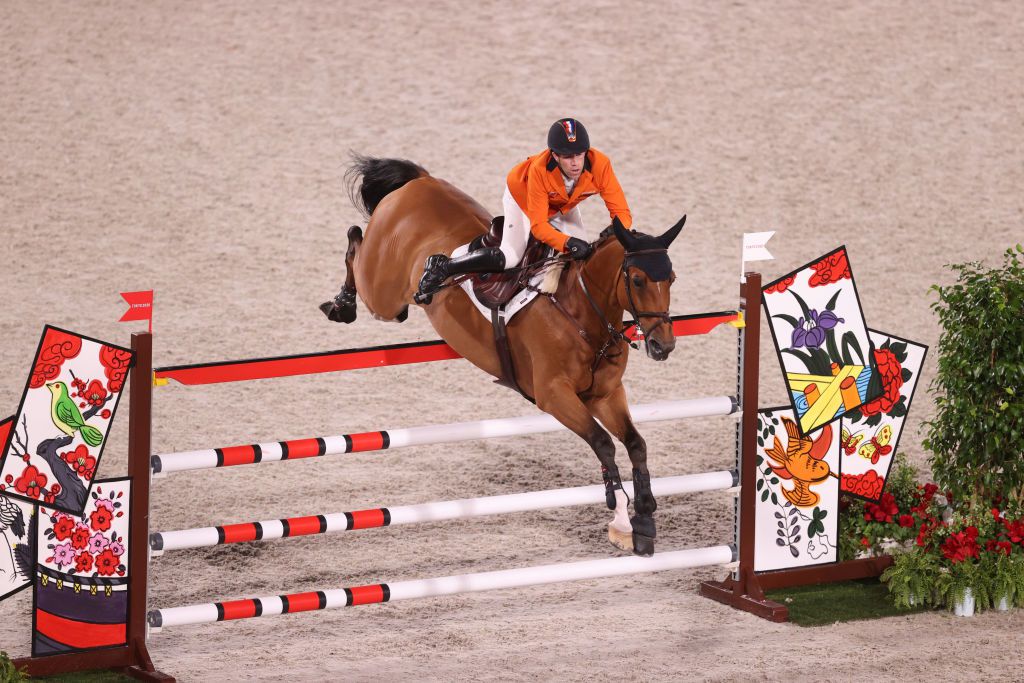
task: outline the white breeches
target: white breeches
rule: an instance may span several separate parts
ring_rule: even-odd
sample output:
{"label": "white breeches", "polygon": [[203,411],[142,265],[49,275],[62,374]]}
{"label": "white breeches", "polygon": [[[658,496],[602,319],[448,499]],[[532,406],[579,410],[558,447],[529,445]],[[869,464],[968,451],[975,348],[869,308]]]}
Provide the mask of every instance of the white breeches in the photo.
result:
{"label": "white breeches", "polygon": [[[501,243],[499,247],[505,258],[505,269],[517,267],[525,254],[530,236],[530,221],[526,214],[519,206],[506,185],[503,197],[504,225]],[[583,225],[582,216],[578,205],[565,214],[557,214],[548,220],[553,227],[571,236],[581,238],[583,234]],[[452,258],[468,253],[468,245],[462,245],[452,252]]]}

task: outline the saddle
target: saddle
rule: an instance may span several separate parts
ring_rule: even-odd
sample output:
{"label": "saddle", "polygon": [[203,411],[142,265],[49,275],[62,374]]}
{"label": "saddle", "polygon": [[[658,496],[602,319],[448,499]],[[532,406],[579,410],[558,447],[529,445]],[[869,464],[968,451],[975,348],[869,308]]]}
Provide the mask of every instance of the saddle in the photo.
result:
{"label": "saddle", "polygon": [[[474,293],[481,304],[494,311],[504,306],[520,291],[526,286],[533,274],[528,268],[518,268],[497,273],[477,273],[470,276]],[[481,248],[499,247],[503,232],[504,216],[496,216],[492,221],[490,231],[473,239],[469,245],[469,250],[474,251]],[[526,266],[548,256],[550,248],[530,235],[524,258],[519,265]]]}
{"label": "saddle", "polygon": [[[474,273],[470,278],[474,293],[480,303],[490,309],[496,349],[501,365],[502,377],[494,382],[512,389],[534,404],[535,399],[522,390],[515,378],[515,371],[506,330],[505,305],[526,286],[534,274],[527,266],[497,273]],[[492,220],[490,232],[473,239],[469,245],[470,252],[482,248],[496,247],[500,246],[504,224],[504,216],[497,216]],[[531,235],[523,258],[519,266],[525,266],[546,258],[550,253],[550,247],[537,240]]]}

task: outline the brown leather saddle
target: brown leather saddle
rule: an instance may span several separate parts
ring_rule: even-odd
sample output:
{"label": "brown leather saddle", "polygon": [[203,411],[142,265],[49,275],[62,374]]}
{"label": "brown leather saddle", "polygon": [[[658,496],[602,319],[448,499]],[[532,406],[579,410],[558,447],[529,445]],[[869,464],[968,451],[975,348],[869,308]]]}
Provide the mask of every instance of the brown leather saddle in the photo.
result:
{"label": "brown leather saddle", "polygon": [[[494,382],[518,392],[531,403],[535,403],[534,399],[523,391],[516,380],[514,366],[507,336],[504,306],[518,293],[527,286],[535,271],[527,267],[523,267],[504,271],[499,273],[484,273],[474,274],[470,277],[474,293],[479,301],[490,310],[497,354],[501,365],[502,377]],[[490,231],[474,239],[469,246],[470,251],[481,248],[496,247],[500,246],[504,224],[504,216],[496,216],[492,221]],[[546,258],[550,252],[550,247],[537,240],[531,235],[529,239],[527,249],[520,265],[526,266]]]}
{"label": "brown leather saddle", "polygon": [[[526,286],[534,273],[528,268],[518,268],[496,273],[483,273],[473,274],[470,278],[475,296],[482,304],[493,311],[503,307],[519,292]],[[469,246],[470,252],[481,248],[496,247],[500,245],[503,232],[504,216],[497,216],[492,220],[490,232],[473,239]],[[530,235],[527,249],[520,265],[528,265],[547,257],[550,248]]]}

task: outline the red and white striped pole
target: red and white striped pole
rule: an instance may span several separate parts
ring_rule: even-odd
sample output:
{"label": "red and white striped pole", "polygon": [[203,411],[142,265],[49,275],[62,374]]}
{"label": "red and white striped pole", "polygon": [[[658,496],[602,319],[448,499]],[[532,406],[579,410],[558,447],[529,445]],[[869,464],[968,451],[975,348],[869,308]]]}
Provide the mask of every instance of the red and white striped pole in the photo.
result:
{"label": "red and white striped pole", "polygon": [[[156,474],[350,453],[523,435],[552,432],[566,428],[553,417],[546,414],[524,416],[342,435],[153,455],[151,459],[152,472]],[[657,402],[630,407],[634,423],[644,423],[686,418],[728,415],[737,411],[737,402],[732,396]]]}
{"label": "red and white striped pole", "polygon": [[[353,530],[448,520],[599,503],[605,500],[604,485],[588,486],[494,496],[347,512],[154,533],[150,535],[150,546],[155,556],[168,551],[233,543],[348,531]],[[738,483],[736,472],[721,471],[653,479],[651,483],[654,496],[662,496],[730,489]],[[628,496],[633,496],[633,482],[623,482]]]}
{"label": "red and white striped pole", "polygon": [[379,584],[153,610],[148,613],[148,622],[153,631],[165,627],[214,622],[403,600],[546,584],[717,565],[728,565],[736,560],[735,546],[720,545],[712,547],[658,553],[650,557],[631,556],[591,560],[428,579]]}

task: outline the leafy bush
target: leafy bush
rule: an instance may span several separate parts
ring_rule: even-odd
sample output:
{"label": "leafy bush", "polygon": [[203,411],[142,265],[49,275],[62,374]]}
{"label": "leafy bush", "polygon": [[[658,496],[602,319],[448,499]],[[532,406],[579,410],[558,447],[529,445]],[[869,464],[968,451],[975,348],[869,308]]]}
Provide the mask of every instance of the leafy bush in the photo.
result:
{"label": "leafy bush", "polygon": [[930,459],[935,480],[958,500],[1021,501],[1024,496],[1024,260],[1024,246],[1006,250],[1002,267],[988,269],[978,261],[950,266],[959,276],[955,285],[931,287],[940,299],[931,305],[944,329],[938,347],[938,373],[930,389],[936,396],[937,413],[935,419],[926,424],[928,431],[924,446],[932,452]]}
{"label": "leafy bush", "polygon": [[23,671],[16,669],[12,661],[6,652],[0,650],[0,683],[12,683],[27,680],[27,678]]}

